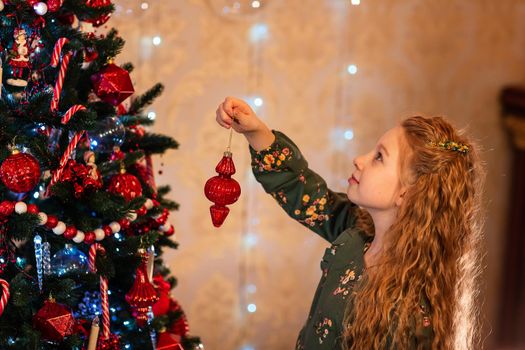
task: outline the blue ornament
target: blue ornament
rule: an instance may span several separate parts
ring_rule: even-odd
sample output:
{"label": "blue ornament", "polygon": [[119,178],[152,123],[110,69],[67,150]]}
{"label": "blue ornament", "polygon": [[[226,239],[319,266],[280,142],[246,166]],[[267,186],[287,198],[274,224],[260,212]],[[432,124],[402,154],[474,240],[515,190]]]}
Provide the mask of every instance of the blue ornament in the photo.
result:
{"label": "blue ornament", "polygon": [[82,318],[90,320],[96,316],[100,316],[102,311],[101,308],[101,304],[100,293],[97,291],[89,292],[91,291],[86,291],[82,299],[79,303],[77,309],[73,310],[74,315],[77,319]]}
{"label": "blue ornament", "polygon": [[51,263],[51,268],[53,273],[59,276],[61,276],[65,274],[74,272],[79,273],[88,273],[88,259],[86,255],[81,251],[75,247],[71,244],[66,244],[64,248],[52,256]]}

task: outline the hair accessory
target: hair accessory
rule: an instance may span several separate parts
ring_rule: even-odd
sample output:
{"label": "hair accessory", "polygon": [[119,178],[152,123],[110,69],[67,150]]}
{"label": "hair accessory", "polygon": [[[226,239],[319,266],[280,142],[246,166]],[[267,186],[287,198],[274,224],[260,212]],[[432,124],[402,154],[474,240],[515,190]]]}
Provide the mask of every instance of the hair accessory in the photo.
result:
{"label": "hair accessory", "polygon": [[464,154],[468,153],[470,147],[464,144],[448,140],[442,142],[436,143],[432,141],[428,142],[431,146],[438,147],[442,148],[446,150],[450,150],[458,152]]}

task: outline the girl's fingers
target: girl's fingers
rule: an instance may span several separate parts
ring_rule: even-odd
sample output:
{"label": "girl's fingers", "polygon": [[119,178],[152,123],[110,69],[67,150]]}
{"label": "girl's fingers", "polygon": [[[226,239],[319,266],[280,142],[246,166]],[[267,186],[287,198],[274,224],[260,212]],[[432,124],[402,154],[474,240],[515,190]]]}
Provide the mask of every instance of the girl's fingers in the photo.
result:
{"label": "girl's fingers", "polygon": [[230,127],[223,119],[221,115],[221,113],[220,106],[216,111],[216,119],[217,123],[223,127],[228,129]]}
{"label": "girl's fingers", "polygon": [[222,121],[223,122],[229,126],[231,126],[232,121],[233,121],[231,117],[225,112],[223,107],[221,105],[219,108],[219,116]]}
{"label": "girl's fingers", "polygon": [[237,104],[235,99],[232,97],[226,97],[225,101],[221,104],[221,105],[225,111],[228,115],[232,116],[234,115],[234,111],[233,110],[235,105]]}

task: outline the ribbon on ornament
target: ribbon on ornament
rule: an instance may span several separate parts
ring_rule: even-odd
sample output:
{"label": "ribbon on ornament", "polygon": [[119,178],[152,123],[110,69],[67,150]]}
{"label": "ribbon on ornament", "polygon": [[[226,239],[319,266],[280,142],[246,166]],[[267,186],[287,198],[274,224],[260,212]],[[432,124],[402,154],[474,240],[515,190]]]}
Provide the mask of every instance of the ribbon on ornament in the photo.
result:
{"label": "ribbon on ornament", "polygon": [[[100,278],[100,291],[102,311],[102,339],[109,339],[110,333],[110,315],[109,311],[108,290],[108,282],[107,278],[101,275]],[[95,273],[97,272],[96,265],[95,263],[96,259],[97,253],[105,254],[105,249],[100,243],[95,243],[90,246],[89,252],[88,263],[90,272]]]}

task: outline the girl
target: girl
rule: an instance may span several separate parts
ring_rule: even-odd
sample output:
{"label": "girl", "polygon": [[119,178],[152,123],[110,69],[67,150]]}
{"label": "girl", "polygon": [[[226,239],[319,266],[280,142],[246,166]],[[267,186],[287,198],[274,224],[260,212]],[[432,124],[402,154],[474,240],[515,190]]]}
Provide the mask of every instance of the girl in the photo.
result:
{"label": "girl", "polygon": [[270,130],[243,100],[228,97],[217,109],[217,123],[245,135],[250,145],[253,172],[256,178],[290,216],[332,243],[321,261],[322,275],[306,322],[298,337],[296,349],[429,349],[476,348],[477,310],[473,302],[476,282],[480,272],[479,259],[480,228],[477,219],[482,175],[474,146],[442,118],[410,117],[383,135],[374,149],[354,160],[355,169],[349,178],[347,194],[329,191],[324,180],[311,170],[295,144],[282,133]]}

